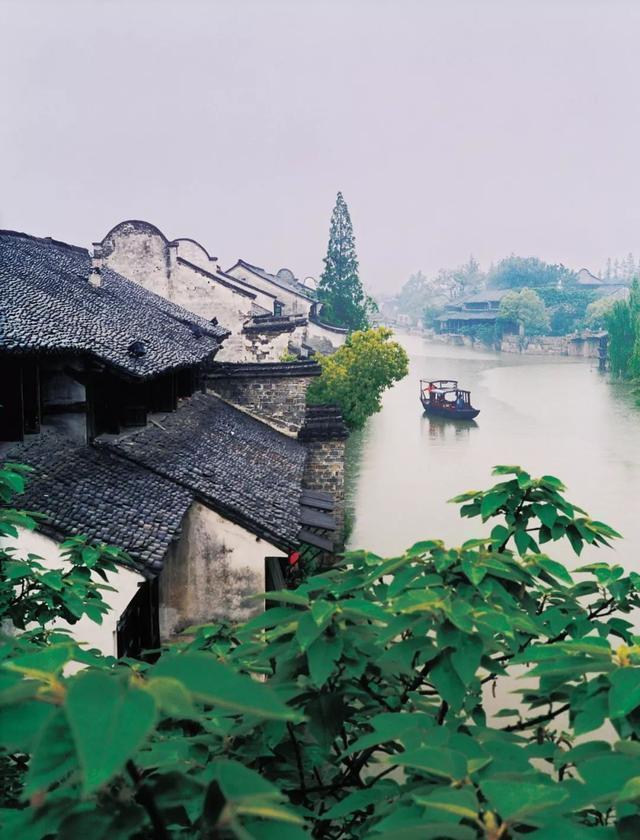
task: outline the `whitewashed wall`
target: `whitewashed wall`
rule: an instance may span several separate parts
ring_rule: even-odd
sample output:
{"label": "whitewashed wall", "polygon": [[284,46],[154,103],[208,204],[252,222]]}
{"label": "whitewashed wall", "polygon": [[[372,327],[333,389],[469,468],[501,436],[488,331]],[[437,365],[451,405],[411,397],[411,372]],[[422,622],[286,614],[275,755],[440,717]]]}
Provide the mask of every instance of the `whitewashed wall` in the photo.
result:
{"label": "whitewashed wall", "polygon": [[180,542],[170,550],[160,577],[160,634],[166,640],[189,625],[213,621],[222,618],[240,621],[265,608],[262,601],[248,600],[251,595],[264,592],[266,583],[265,557],[284,556],[283,552],[199,503],[194,503],[183,522]]}
{"label": "whitewashed wall", "polygon": [[283,314],[299,314],[308,315],[311,309],[311,301],[305,298],[287,290],[258,275],[241,265],[236,265],[228,271],[230,275],[244,280],[254,286],[267,292],[270,292],[277,295],[278,300],[284,304]]}
{"label": "whitewashed wall", "polygon": [[[73,625],[60,621],[55,624],[56,627],[70,629],[75,640],[86,645],[90,648],[96,648],[106,655],[117,655],[117,643],[116,628],[118,620],[136,593],[140,584],[144,582],[143,576],[133,571],[120,567],[117,573],[108,573],[109,585],[115,588],[116,592],[104,592],[103,597],[111,608],[100,625],[92,621],[85,616]],[[53,569],[64,568],[65,564],[58,543],[41,533],[20,529],[18,538],[7,537],[0,541],[2,547],[15,547],[17,556],[25,559],[30,553],[38,556],[40,561],[46,568]]]}

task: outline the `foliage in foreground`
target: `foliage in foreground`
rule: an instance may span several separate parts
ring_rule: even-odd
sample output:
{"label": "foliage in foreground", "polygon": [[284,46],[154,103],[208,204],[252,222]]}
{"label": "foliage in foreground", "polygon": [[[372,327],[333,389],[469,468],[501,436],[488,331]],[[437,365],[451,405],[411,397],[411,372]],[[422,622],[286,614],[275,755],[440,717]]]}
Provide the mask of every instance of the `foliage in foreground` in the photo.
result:
{"label": "foliage in foreground", "polygon": [[381,399],[383,392],[395,382],[405,377],[408,372],[408,355],[398,342],[389,340],[394,333],[389,328],[380,327],[362,331],[358,331],[350,335],[343,346],[330,356],[315,357],[322,367],[322,375],[312,382],[307,391],[307,400],[311,405],[338,404],[345,422],[350,429],[361,428],[369,417],[381,409]]}
{"label": "foliage in foreground", "polygon": [[[363,551],[348,554],[337,568],[307,580],[295,590],[269,594],[279,605],[238,627],[205,625],[163,654],[155,664],[112,660],[83,652],[64,634],[24,634],[3,639],[0,695],[5,756],[3,831],[23,838],[201,837],[206,838],[413,838],[574,840],[640,836],[640,648],[632,626],[640,604],[638,574],[603,562],[590,563],[571,574],[541,548],[566,539],[578,555],[585,545],[604,546],[618,534],[564,499],[562,483],[550,475],[535,480],[518,467],[498,467],[499,482],[490,489],[457,496],[462,516],[496,521],[486,535],[453,549],[429,539],[388,560]],[[31,563],[4,554],[3,604],[20,595],[19,563],[29,577]],[[73,659],[89,666],[81,674],[65,675],[64,665]],[[102,552],[86,556],[86,569],[100,568]],[[515,698],[504,707],[496,698],[507,691]],[[5,533],[12,533],[11,519],[4,519]]]}

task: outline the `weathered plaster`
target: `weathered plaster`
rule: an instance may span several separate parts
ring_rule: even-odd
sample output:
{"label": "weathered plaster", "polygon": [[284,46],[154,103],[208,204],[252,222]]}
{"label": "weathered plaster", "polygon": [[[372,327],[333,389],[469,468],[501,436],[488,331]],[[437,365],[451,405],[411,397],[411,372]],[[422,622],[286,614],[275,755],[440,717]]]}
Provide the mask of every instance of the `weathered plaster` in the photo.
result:
{"label": "weathered plaster", "polygon": [[265,608],[262,601],[250,600],[250,596],[266,591],[265,557],[283,556],[283,552],[264,540],[260,540],[239,526],[225,519],[196,501],[185,517],[180,540],[168,553],[160,579],[160,632],[163,639],[168,639],[189,625],[209,622],[224,618],[240,622]]}

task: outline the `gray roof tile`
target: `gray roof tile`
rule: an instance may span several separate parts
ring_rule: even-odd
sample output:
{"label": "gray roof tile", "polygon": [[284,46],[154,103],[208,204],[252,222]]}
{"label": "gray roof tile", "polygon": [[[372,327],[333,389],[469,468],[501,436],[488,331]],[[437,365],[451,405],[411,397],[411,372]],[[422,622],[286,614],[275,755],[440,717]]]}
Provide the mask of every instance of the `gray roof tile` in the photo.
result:
{"label": "gray roof tile", "polygon": [[96,444],[124,456],[180,484],[221,514],[281,547],[295,546],[298,541],[301,488],[306,452],[302,444],[209,394],[197,394],[182,402],[177,411],[158,418],[158,423],[114,437],[104,435]]}
{"label": "gray roof tile", "polygon": [[[48,239],[39,239],[11,231],[0,231],[0,350],[20,352],[49,352],[64,351],[91,355],[131,376],[146,378],[168,370],[192,365],[211,359],[228,332],[222,327],[196,315],[105,268],[101,269],[101,285],[96,289],[87,282],[92,263],[87,250]],[[130,352],[131,344],[144,341],[144,355],[136,356]]]}

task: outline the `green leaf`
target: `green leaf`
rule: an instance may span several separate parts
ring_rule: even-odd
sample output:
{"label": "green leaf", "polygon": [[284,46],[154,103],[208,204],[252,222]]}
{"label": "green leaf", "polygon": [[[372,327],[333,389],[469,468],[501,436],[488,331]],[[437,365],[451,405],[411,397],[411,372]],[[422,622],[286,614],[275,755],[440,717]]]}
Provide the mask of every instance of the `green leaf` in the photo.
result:
{"label": "green leaf", "polygon": [[473,790],[467,787],[459,789],[439,788],[427,796],[414,795],[414,800],[419,804],[429,809],[429,811],[442,812],[461,818],[477,820],[479,808],[477,798]]}
{"label": "green leaf", "polygon": [[462,682],[466,687],[472,681],[479,667],[484,648],[482,640],[479,635],[461,635],[460,639],[456,646],[455,650],[451,652],[450,656],[451,662]]}
{"label": "green leaf", "polygon": [[492,475],[508,475],[513,474],[517,475],[522,472],[522,467],[515,465],[497,465],[492,468]]}
{"label": "green leaf", "polygon": [[49,718],[40,731],[34,746],[25,785],[24,796],[29,797],[39,792],[45,791],[52,784],[59,783],[79,765],[65,713],[60,709],[56,709],[49,714]]}
{"label": "green leaf", "polygon": [[282,799],[283,797],[279,790],[271,783],[255,771],[246,767],[236,760],[217,760],[212,764],[213,777],[217,780],[226,799],[230,801],[237,801],[255,797],[263,798]]}
{"label": "green leaf", "polygon": [[616,669],[609,677],[611,688],[609,695],[609,713],[612,718],[618,718],[627,715],[640,705],[640,668],[625,667]]}
{"label": "green leaf", "polygon": [[497,781],[486,781],[481,783],[482,791],[489,803],[500,815],[503,820],[511,822],[525,820],[530,817],[555,806],[567,799],[569,795],[567,790],[552,783],[546,785],[520,781],[516,784],[505,784],[504,780]]}
{"label": "green leaf", "polygon": [[557,477],[550,475],[543,475],[540,480],[540,483],[549,487],[557,491],[562,491],[567,490],[565,486]]}
{"label": "green leaf", "polygon": [[466,826],[445,822],[441,823],[417,822],[414,825],[395,829],[389,832],[377,833],[371,837],[377,840],[474,840],[477,836],[476,830]]}
{"label": "green leaf", "polygon": [[543,524],[550,529],[552,529],[557,520],[558,515],[555,507],[550,504],[536,504],[532,506],[533,511]]}
{"label": "green leaf", "polygon": [[617,802],[640,800],[640,776],[635,776],[628,780],[618,795],[616,799]]}
{"label": "green leaf", "polygon": [[426,773],[453,781],[460,781],[467,776],[467,759],[462,753],[443,747],[436,748],[428,747],[423,747],[418,749],[407,751],[387,758],[388,763],[414,768]]}
{"label": "green leaf", "polygon": [[461,563],[462,570],[470,582],[474,585],[481,583],[488,571],[486,567],[482,565],[478,557],[474,555],[473,559],[468,556],[463,556]]}
{"label": "green leaf", "polygon": [[559,580],[568,584],[573,584],[573,580],[570,574],[562,564],[542,555],[540,555],[536,560],[537,564],[546,572]]}
{"label": "green leaf", "polygon": [[23,699],[19,702],[0,708],[0,730],[3,749],[9,752],[16,752],[27,753],[31,752],[31,746],[39,731],[51,715],[52,710],[49,704],[33,699]]}
{"label": "green leaf", "polygon": [[33,653],[18,657],[6,663],[5,667],[22,673],[27,676],[37,679],[48,678],[61,672],[64,666],[72,658],[73,644],[61,644],[51,646]]}
{"label": "green leaf", "polygon": [[433,540],[427,540],[415,543],[414,545],[405,552],[406,556],[410,558],[420,556],[433,550],[441,546],[442,545],[441,541]]}
{"label": "green leaf", "polygon": [[342,818],[356,811],[364,809],[370,805],[379,802],[381,797],[381,792],[375,785],[371,788],[366,788],[362,790],[357,790],[349,794],[339,802],[322,815],[323,820],[334,820]]}
{"label": "green leaf", "polygon": [[481,517],[485,520],[492,516],[501,507],[502,507],[509,497],[510,494],[506,491],[499,491],[497,492],[490,492],[484,495],[481,502],[480,509]]}
{"label": "green leaf", "polygon": [[531,486],[531,477],[528,473],[523,471],[517,475],[517,479],[518,485],[520,489],[526,489]]}
{"label": "green leaf", "polygon": [[305,652],[310,645],[320,636],[323,631],[323,627],[316,622],[311,612],[303,612],[300,616],[296,633],[296,638],[298,642],[301,652]]}
{"label": "green leaf", "polygon": [[277,719],[290,720],[297,719],[298,715],[284,704],[280,700],[269,687],[247,676],[236,673],[230,667],[218,662],[212,654],[201,652],[194,652],[172,656],[166,655],[148,672],[149,676],[174,678],[183,684],[195,699],[225,709],[253,714],[264,719]]}
{"label": "green leaf", "polygon": [[334,670],[336,664],[340,659],[343,649],[343,640],[341,636],[324,636],[315,641],[309,648],[307,652],[307,658],[309,669],[311,679],[316,687],[321,688],[326,682]]}
{"label": "green leaf", "polygon": [[340,612],[348,616],[352,616],[387,623],[392,619],[392,615],[388,613],[377,603],[360,598],[355,598],[351,599],[340,601]]}
{"label": "green leaf", "polygon": [[143,687],[152,694],[160,710],[165,714],[172,717],[190,719],[197,718],[198,714],[191,698],[190,694],[182,683],[176,679],[165,677],[155,677],[147,680]]}
{"label": "green leaf", "polygon": [[155,725],[156,717],[155,702],[149,693],[140,689],[128,686],[113,676],[95,671],[87,671],[72,680],[65,701],[65,710],[76,748],[82,772],[82,785],[85,795],[99,788],[123,769],[126,762],[145,741]]}
{"label": "green leaf", "polygon": [[309,606],[309,600],[307,596],[301,593],[288,590],[283,591],[271,591],[267,593],[262,593],[254,597],[257,599],[262,599],[266,598],[270,601],[274,601],[303,606]]}
{"label": "green leaf", "polygon": [[456,669],[453,664],[451,654],[447,652],[441,655],[429,671],[429,681],[433,683],[443,700],[447,702],[452,708],[457,710],[461,707],[465,693],[465,687]]}

